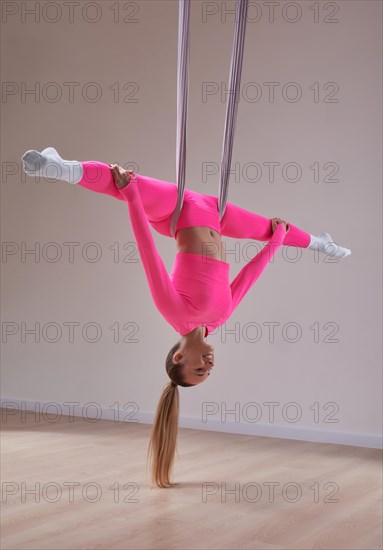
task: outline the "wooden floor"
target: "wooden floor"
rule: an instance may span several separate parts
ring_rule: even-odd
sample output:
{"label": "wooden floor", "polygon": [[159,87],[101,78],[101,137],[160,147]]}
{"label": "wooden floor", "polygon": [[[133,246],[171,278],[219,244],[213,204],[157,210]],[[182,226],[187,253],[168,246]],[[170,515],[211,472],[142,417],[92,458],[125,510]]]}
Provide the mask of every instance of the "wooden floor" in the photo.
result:
{"label": "wooden floor", "polygon": [[348,446],[305,442],[186,429],[180,429],[174,479],[179,485],[170,489],[153,489],[145,472],[150,425],[104,421],[90,422],[76,417],[71,423],[66,416],[55,422],[28,414],[23,422],[18,413],[2,421],[2,550],[13,549],[238,549],[382,549],[382,455],[380,450]]}

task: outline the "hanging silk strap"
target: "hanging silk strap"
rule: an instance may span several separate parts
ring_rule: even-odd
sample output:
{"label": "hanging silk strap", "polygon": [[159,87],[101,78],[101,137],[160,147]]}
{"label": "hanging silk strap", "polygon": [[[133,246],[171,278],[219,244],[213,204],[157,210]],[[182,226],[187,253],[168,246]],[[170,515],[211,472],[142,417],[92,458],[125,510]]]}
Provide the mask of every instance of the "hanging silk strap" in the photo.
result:
{"label": "hanging silk strap", "polygon": [[[170,221],[170,232],[173,237],[182,208],[184,197],[186,161],[186,134],[190,47],[190,0],[179,0],[178,54],[177,77],[177,129],[176,152],[176,182],[178,189],[178,199]],[[227,199],[235,126],[239,99],[246,24],[248,0],[236,0],[235,24],[229,83],[229,98],[227,103],[220,174],[218,207],[221,220],[225,212]]]}
{"label": "hanging silk strap", "polygon": [[225,212],[228,194],[232,153],[240,90],[243,57],[245,37],[248,0],[237,0],[236,6],[235,27],[231,62],[229,88],[228,89],[229,96],[227,104],[226,113],[223,142],[222,155],[220,170],[219,193],[218,208],[221,220]]}
{"label": "hanging silk strap", "polygon": [[177,78],[177,125],[176,148],[176,182],[178,189],[178,200],[170,222],[170,233],[173,238],[183,204],[185,183],[186,159],[186,138],[187,116],[188,89],[189,79],[190,41],[190,0],[179,0],[178,49]]}

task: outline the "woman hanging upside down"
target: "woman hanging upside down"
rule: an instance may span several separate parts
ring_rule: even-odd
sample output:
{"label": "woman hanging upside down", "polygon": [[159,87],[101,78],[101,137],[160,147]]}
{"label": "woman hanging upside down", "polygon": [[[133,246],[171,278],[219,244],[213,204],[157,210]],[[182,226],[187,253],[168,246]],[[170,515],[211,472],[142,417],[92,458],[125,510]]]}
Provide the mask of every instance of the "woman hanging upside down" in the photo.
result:
{"label": "woman hanging upside down", "polygon": [[[24,171],[29,175],[59,179],[126,201],[131,224],[152,297],[159,311],[181,337],[167,354],[165,365],[170,381],[164,388],[157,408],[148,451],[152,456],[152,480],[158,487],[171,487],[170,476],[175,455],[178,425],[179,397],[178,386],[194,386],[206,380],[214,366],[214,348],[204,341],[208,334],[226,322],[238,305],[260,276],[278,249],[283,245],[313,249],[340,259],[351,254],[350,250],[336,245],[328,233],[314,236],[279,218],[269,219],[227,202],[224,216],[220,220],[217,197],[204,195],[185,188],[184,200],[174,237],[177,242],[177,252],[170,276],[156,248],[149,224],[158,232],[170,237],[170,220],[177,202],[178,190],[175,184],[125,170],[119,166],[95,161],[67,161],[62,159],[56,149],[49,147],[40,152],[28,150],[22,157]],[[245,265],[230,284],[229,269],[221,236],[243,239],[253,239],[267,242],[261,251]]]}

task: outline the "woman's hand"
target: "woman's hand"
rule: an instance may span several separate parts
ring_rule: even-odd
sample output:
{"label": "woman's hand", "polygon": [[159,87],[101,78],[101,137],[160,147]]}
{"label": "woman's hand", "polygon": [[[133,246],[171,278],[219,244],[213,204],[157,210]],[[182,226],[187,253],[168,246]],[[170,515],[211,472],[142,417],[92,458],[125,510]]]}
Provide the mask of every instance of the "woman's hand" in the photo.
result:
{"label": "woman's hand", "polygon": [[114,164],[109,164],[110,169],[114,179],[114,181],[118,189],[122,189],[124,187],[129,184],[133,171],[129,171],[124,169],[118,165]]}
{"label": "woman's hand", "polygon": [[278,225],[280,224],[284,225],[284,226],[286,233],[290,230],[290,228],[289,223],[288,223],[280,218],[273,218],[271,219],[272,225],[272,233],[274,233]]}

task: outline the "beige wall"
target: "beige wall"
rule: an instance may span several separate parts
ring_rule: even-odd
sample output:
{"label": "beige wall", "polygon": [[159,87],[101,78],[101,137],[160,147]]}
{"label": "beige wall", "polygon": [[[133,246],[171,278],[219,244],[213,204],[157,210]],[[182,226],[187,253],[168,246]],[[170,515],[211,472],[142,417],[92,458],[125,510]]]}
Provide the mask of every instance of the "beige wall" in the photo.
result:
{"label": "beige wall", "polygon": [[[381,430],[381,48],[381,3],[373,1],[337,1],[337,13],[320,1],[317,15],[309,9],[310,2],[281,3],[275,7],[274,23],[264,2],[250,2],[249,18],[260,20],[248,22],[242,81],[243,95],[239,107],[233,159],[238,173],[231,178],[229,201],[268,217],[280,216],[311,233],[329,232],[338,243],[352,249],[352,256],[335,264],[316,260],[312,251],[305,251],[296,263],[288,261],[286,250],[280,252],[228,322],[207,340],[216,348],[216,370],[207,382],[195,388],[181,388],[181,425],[378,447]],[[20,173],[20,159],[25,150],[55,146],[65,159],[126,163],[143,174],[175,182],[177,1],[137,1],[113,17],[112,2],[83,2],[74,9],[73,23],[63,3],[27,2],[31,9],[35,4],[39,18],[21,13],[21,3],[8,2],[2,25],[2,237],[3,243],[2,282],[2,400],[33,403],[96,402],[107,417],[113,404],[137,403],[137,419],[150,422],[166,377],[163,358],[178,336],[154,308],[123,203],[62,182],[31,179]],[[234,15],[223,16],[224,3],[193,0],[191,7],[192,36],[189,106],[187,187],[206,194],[218,193],[218,174],[203,180],[204,165],[220,161],[226,103],[218,93],[202,98],[204,82],[221,89],[228,80]],[[233,279],[252,252],[248,242],[226,238]],[[175,242],[154,232],[154,238],[170,272],[176,250]],[[97,343],[88,343],[80,332],[88,322],[97,324],[101,334]],[[202,422],[201,411],[207,402],[217,403],[207,423]],[[245,172],[249,162],[262,167],[260,181],[251,181],[254,171]],[[22,335],[23,327],[31,328],[40,322],[40,338]],[[287,181],[295,175],[285,164],[295,162],[301,171],[301,181]],[[239,415],[220,418],[225,408],[233,409],[237,401]],[[37,242],[41,252],[23,257],[22,247],[33,248]],[[78,323],[73,343],[69,342],[68,322]],[[295,423],[287,420],[297,412],[286,406],[293,401],[301,416]],[[270,180],[266,163],[277,162],[274,181]],[[266,323],[279,323],[271,343]],[[303,96],[296,102],[289,101],[294,93],[292,81]],[[303,333],[300,340],[293,344],[293,324]],[[276,82],[274,103],[269,99],[269,82]],[[50,241],[63,256],[56,262],[47,261],[55,253]],[[96,243],[102,258],[91,263],[95,248],[88,243]],[[73,262],[69,260],[68,242],[76,243]],[[259,422],[250,422],[255,413],[254,401],[262,414]],[[73,100],[68,97],[69,82],[76,83]],[[35,85],[41,87],[35,96],[23,93]],[[269,413],[269,402],[276,403],[274,421]],[[54,324],[62,333],[57,342],[48,342],[55,338]],[[99,101],[91,102],[96,87],[102,95]],[[255,322],[263,330],[255,343]],[[324,181],[336,167],[335,181]],[[300,20],[291,23],[298,9],[302,10]],[[256,86],[262,97],[253,102]],[[319,169],[319,181],[313,180],[316,165]],[[88,338],[96,337],[89,327]]]}

